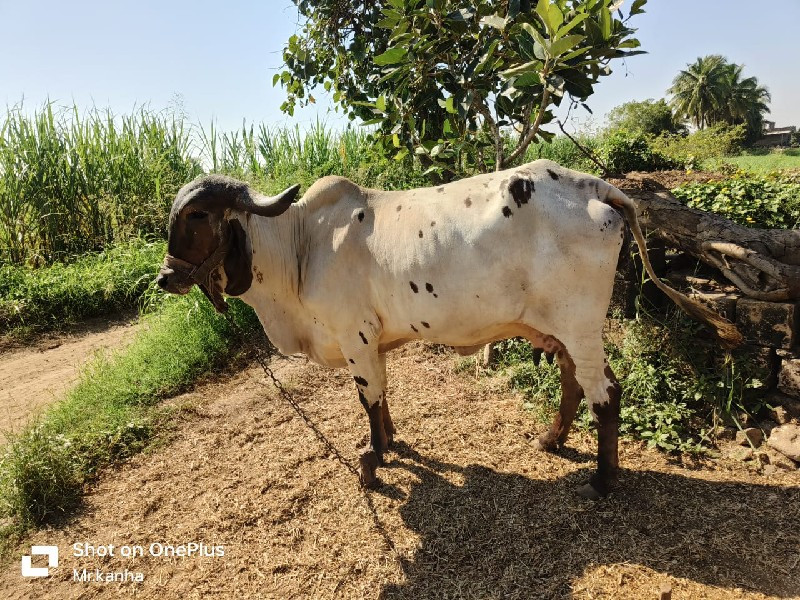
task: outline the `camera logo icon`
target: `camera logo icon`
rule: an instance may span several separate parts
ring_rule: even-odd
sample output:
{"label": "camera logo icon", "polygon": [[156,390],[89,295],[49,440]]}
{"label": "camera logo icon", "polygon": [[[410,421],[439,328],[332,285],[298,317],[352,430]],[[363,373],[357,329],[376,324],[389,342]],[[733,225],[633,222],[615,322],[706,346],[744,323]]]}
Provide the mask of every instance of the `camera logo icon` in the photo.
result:
{"label": "camera logo icon", "polygon": [[[30,555],[23,555],[21,561],[21,573],[23,577],[45,577],[49,576],[49,568],[53,568],[58,566],[58,546],[43,546],[32,546]],[[32,567],[32,556],[47,556],[48,560],[48,567]]]}

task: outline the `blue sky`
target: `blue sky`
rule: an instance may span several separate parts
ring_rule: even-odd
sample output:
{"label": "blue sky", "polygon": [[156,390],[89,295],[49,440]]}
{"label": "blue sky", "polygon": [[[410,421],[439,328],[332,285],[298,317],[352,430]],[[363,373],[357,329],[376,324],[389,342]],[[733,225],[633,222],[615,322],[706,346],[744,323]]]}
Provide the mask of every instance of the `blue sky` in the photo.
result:
{"label": "blue sky", "polygon": [[[108,106],[120,114],[146,102],[156,110],[180,104],[192,120],[207,123],[214,117],[222,129],[238,128],[243,119],[273,125],[299,122],[302,127],[318,117],[334,125],[345,122],[330,111],[330,105],[324,93],[315,94],[319,103],[290,119],[279,111],[283,90],[271,87],[272,75],[280,69],[282,44],[297,28],[297,12],[290,0],[208,2],[204,0],[108,0],[102,1],[0,0],[0,103],[17,104],[24,96],[26,108],[32,109],[48,98],[66,104]],[[718,53],[746,66],[745,74],[754,75],[772,92],[772,118],[780,125],[800,125],[800,68],[798,60],[797,25],[800,21],[800,0],[774,0],[758,3],[742,0],[649,0],[646,13],[632,20],[647,54],[613,66],[615,73],[601,82],[589,102],[597,124],[610,109],[627,100],[663,97],[677,71],[700,55]],[[581,110],[581,121],[589,115]]]}

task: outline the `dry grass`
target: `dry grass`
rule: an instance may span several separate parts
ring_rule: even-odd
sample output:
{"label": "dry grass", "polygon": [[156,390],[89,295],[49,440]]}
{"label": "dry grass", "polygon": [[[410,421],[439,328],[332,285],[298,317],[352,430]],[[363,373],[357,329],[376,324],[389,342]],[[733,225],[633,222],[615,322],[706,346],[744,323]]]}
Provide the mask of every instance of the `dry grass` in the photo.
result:
{"label": "dry grass", "polygon": [[[657,598],[661,583],[671,583],[675,598],[787,598],[800,594],[800,472],[779,471],[768,477],[738,462],[671,459],[632,442],[623,442],[621,488],[604,502],[586,503],[574,493],[593,468],[594,440],[577,434],[562,456],[535,453],[532,434],[544,428],[520,410],[520,402],[499,379],[454,373],[455,358],[417,345],[390,355],[390,400],[399,433],[377,491],[363,495],[352,475],[328,454],[292,410],[276,399],[256,368],[178,398],[185,417],[169,441],[101,478],[72,522],[34,535],[30,543],[58,543],[62,549],[62,563],[49,580],[22,581],[15,562],[0,575],[0,598],[45,598],[129,596],[144,598],[240,597],[245,598]],[[301,360],[282,364],[279,372],[308,412],[344,455],[352,458],[367,426],[347,372],[323,370]],[[202,541],[226,546],[224,559],[76,559],[67,555],[70,544],[83,540],[99,544]],[[146,573],[142,584],[83,584],[70,581],[74,566],[108,569],[128,568]]]}

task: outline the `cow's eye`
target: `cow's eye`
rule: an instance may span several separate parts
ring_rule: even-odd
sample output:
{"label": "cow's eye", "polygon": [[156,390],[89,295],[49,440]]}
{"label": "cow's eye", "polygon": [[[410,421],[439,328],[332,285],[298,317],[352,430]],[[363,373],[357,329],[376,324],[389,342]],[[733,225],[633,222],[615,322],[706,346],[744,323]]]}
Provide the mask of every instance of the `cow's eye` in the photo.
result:
{"label": "cow's eye", "polygon": [[208,212],[199,211],[195,211],[190,213],[189,212],[188,219],[193,220],[197,220],[204,219],[208,216]]}

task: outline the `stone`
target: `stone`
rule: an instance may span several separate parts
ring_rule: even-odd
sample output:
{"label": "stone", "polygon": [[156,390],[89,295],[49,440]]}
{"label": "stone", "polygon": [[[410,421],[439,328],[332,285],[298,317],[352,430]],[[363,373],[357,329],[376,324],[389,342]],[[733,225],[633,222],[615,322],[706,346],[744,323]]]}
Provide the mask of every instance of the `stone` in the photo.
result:
{"label": "stone", "polygon": [[800,397],[800,359],[790,359],[782,361],[778,381],[778,387],[779,391],[791,397],[796,398]]}
{"label": "stone", "polygon": [[717,430],[717,438],[721,440],[734,440],[736,437],[737,428],[733,427],[718,427]]}
{"label": "stone", "polygon": [[781,406],[776,406],[769,410],[770,418],[778,424],[781,425],[789,423],[791,421],[791,417],[785,407]]}
{"label": "stone", "polygon": [[800,420],[800,400],[798,400],[778,391],[774,391],[764,396],[764,403],[771,407],[780,407],[783,409],[790,420]]}
{"label": "stone", "polygon": [[759,452],[755,455],[756,461],[763,465],[769,465],[771,461],[769,455],[765,452]]}
{"label": "stone", "polygon": [[800,426],[793,424],[787,424],[774,428],[767,442],[769,446],[783,455],[796,462],[800,463]]}
{"label": "stone", "polygon": [[743,297],[736,304],[736,325],[747,341],[762,346],[766,346],[774,348],[790,349],[794,345],[796,337],[795,333],[798,320],[798,305],[794,303],[784,303],[766,302]]}
{"label": "stone", "polygon": [[738,452],[734,452],[730,455],[733,459],[744,462],[749,460],[753,458],[754,454],[752,448],[742,448],[737,451]]}
{"label": "stone", "polygon": [[763,432],[758,428],[754,427],[750,427],[738,431],[736,435],[736,440],[737,444],[745,446],[751,445],[756,448],[760,446],[763,440]]}

